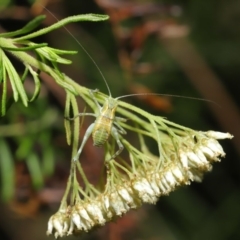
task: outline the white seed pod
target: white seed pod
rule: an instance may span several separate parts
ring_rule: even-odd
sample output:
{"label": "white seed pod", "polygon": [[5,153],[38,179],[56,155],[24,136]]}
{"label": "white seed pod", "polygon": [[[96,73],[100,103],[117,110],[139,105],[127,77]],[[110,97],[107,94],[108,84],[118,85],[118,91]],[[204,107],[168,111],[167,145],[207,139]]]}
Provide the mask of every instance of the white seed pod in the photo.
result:
{"label": "white seed pod", "polygon": [[63,232],[64,226],[64,222],[63,218],[55,216],[52,221],[53,226],[56,231],[55,235],[56,237],[56,235],[61,237],[64,236],[64,230]]}
{"label": "white seed pod", "polygon": [[179,185],[183,182],[185,178],[183,173],[180,169],[179,167],[175,166],[174,166],[171,171],[172,171],[172,173],[178,184]]}
{"label": "white seed pod", "polygon": [[144,193],[142,192],[149,194],[150,196],[154,196],[155,193],[154,192],[149,183],[147,179],[142,177],[142,178],[137,179],[134,183],[133,185],[135,190],[137,190],[139,192]]}
{"label": "white seed pod", "polygon": [[155,175],[155,181],[159,188],[161,195],[166,195],[168,193],[167,189],[163,183],[162,182],[162,178],[163,178],[161,174],[160,176],[157,172]]}
{"label": "white seed pod", "polygon": [[152,176],[149,180],[149,182],[151,186],[157,197],[159,197],[161,194],[161,192],[156,180],[155,177]]}
{"label": "white seed pod", "polygon": [[188,169],[188,158],[186,154],[186,152],[181,149],[180,148],[179,153],[180,161],[183,167],[183,168]]}
{"label": "white seed pod", "polygon": [[74,226],[75,228],[73,221],[71,221],[70,224],[67,234],[67,236],[72,235],[74,230]]}
{"label": "white seed pod", "polygon": [[203,164],[199,158],[195,153],[191,151],[187,151],[186,154],[188,158],[190,168],[191,167],[199,167],[203,165]]}
{"label": "white seed pod", "polygon": [[133,189],[137,192],[138,196],[143,202],[155,204],[157,200],[158,199],[156,195],[152,189],[150,184],[148,183],[147,179],[143,178],[142,178],[133,182],[132,185]]}
{"label": "white seed pod", "polygon": [[115,215],[120,216],[121,216],[127,212],[130,208],[126,203],[125,205],[122,199],[118,193],[119,192],[112,192],[110,195],[110,204],[111,210],[112,208],[115,213]]}
{"label": "white seed pod", "polygon": [[170,193],[169,192],[173,191],[174,188],[170,186],[170,185],[167,181],[164,175],[163,174],[161,181],[161,182],[165,188],[166,189],[165,193],[166,195]]}
{"label": "white seed pod", "polygon": [[208,159],[209,160],[215,160],[217,156],[216,155],[211,149],[203,145],[199,145],[201,146],[198,146],[198,149],[203,152],[203,153]]}
{"label": "white seed pod", "polygon": [[47,232],[46,233],[47,235],[51,235],[53,232],[53,228],[54,228],[52,219],[54,215],[52,216],[51,216],[48,222]]}
{"label": "white seed pod", "polygon": [[58,237],[62,237],[64,236],[58,233],[60,232],[55,232],[54,236],[56,240]]}
{"label": "white seed pod", "polygon": [[138,195],[137,195],[131,185],[129,185],[129,182],[126,187],[126,188],[130,195],[133,199],[134,203],[132,204],[134,205],[130,207],[134,208],[137,208],[141,206],[142,204],[142,202]]}
{"label": "white seed pod", "polygon": [[103,204],[102,202],[103,208],[107,214],[107,216],[109,211],[110,213],[110,200],[108,194],[105,194],[103,197],[103,202],[102,200]]}
{"label": "white seed pod", "polygon": [[150,196],[147,194],[143,194],[141,199],[142,201],[143,202],[152,204],[156,204],[156,203],[158,200],[158,196]]}
{"label": "white seed pod", "polygon": [[96,221],[95,224],[97,224],[104,225],[106,221],[103,216],[101,208],[98,206],[96,202],[89,202],[87,203],[86,203],[85,207],[89,215]]}
{"label": "white seed pod", "polygon": [[199,158],[202,163],[202,165],[198,167],[200,170],[209,171],[211,170],[211,164],[207,159],[205,155],[203,153],[199,148],[196,148],[195,151],[196,154]]}
{"label": "white seed pod", "polygon": [[207,139],[204,143],[205,146],[209,148],[218,155],[222,156],[223,157],[225,156],[225,152],[224,152],[222,147],[217,140],[213,139]]}
{"label": "white seed pod", "polygon": [[74,211],[73,211],[71,215],[71,220],[77,228],[78,229],[80,230],[84,229],[85,230],[82,223],[79,215],[78,212]]}
{"label": "white seed pod", "polygon": [[192,172],[190,171],[193,169],[191,169],[187,172],[188,180],[190,180],[183,183],[186,185],[190,185],[192,180],[193,181],[194,181],[194,177]]}
{"label": "white seed pod", "polygon": [[124,188],[122,187],[118,189],[118,192],[121,197],[126,204],[132,208],[137,208],[137,204],[135,203],[134,198],[130,195],[133,195],[133,193],[131,189],[129,188]]}
{"label": "white seed pod", "polygon": [[70,225],[70,218],[69,221],[65,221],[63,225],[63,232],[65,236],[68,232]]}
{"label": "white seed pod", "polygon": [[146,178],[142,178],[141,180],[141,184],[144,186],[146,193],[150,195],[151,196],[155,196],[155,193],[151,186],[151,185],[147,179]]}
{"label": "white seed pod", "polygon": [[197,147],[197,149],[196,147],[194,151],[195,153],[202,163],[203,164],[209,164],[209,163],[206,157],[202,151]]}
{"label": "white seed pod", "polygon": [[177,184],[175,179],[171,171],[169,169],[164,175],[164,177],[167,182],[170,186],[172,188],[174,188],[176,184]]}
{"label": "white seed pod", "polygon": [[113,218],[114,212],[112,212],[110,205],[110,200],[108,195],[106,193],[104,196],[103,194],[102,201],[102,205],[103,213],[105,217],[105,218],[109,220]]}
{"label": "white seed pod", "polygon": [[70,225],[70,220],[69,216],[71,213],[71,208],[68,206],[67,208],[61,209],[58,212],[51,216],[48,222],[47,236],[48,235],[53,234],[54,231],[55,233],[55,237],[61,237],[66,235],[69,227]]}
{"label": "white seed pod", "polygon": [[76,207],[77,212],[79,213],[80,217],[82,220],[83,221],[85,222],[89,230],[93,225],[94,227],[94,223],[93,221],[88,214],[86,210],[83,206],[82,204],[78,204]]}
{"label": "white seed pod", "polygon": [[207,131],[206,134],[208,137],[218,139],[232,139],[233,137],[234,136],[228,133],[224,133],[215,131]]}
{"label": "white seed pod", "polygon": [[163,195],[167,195],[168,194],[168,190],[167,189],[161,181],[158,183],[158,185],[162,194]]}

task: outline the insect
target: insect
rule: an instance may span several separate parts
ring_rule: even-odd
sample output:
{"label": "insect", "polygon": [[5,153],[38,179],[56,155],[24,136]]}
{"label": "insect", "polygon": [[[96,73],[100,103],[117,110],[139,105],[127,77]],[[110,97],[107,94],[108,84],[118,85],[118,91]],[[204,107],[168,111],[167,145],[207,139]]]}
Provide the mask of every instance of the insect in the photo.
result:
{"label": "insect", "polygon": [[[146,93],[140,94],[134,94],[122,96],[117,98],[113,98],[106,80],[100,69],[94,60],[91,56],[78,40],[64,27],[66,30],[80,46],[83,50],[88,56],[94,64],[98,70],[106,84],[108,90],[109,96],[105,101],[102,107],[101,107],[96,98],[94,94],[99,90],[90,90],[89,93],[91,97],[95,103],[97,107],[98,111],[96,114],[92,113],[80,113],[72,118],[69,118],[69,120],[72,120],[79,116],[92,116],[96,117],[95,122],[90,125],[87,130],[84,136],[81,144],[77,154],[73,158],[74,163],[78,160],[81,153],[90,135],[92,135],[93,141],[93,145],[99,147],[103,146],[108,140],[111,135],[116,141],[118,146],[118,150],[114,153],[108,161],[115,158],[123,151],[124,147],[121,141],[121,134],[126,134],[126,131],[121,127],[120,122],[125,122],[127,119],[115,116],[116,111],[118,106],[118,99],[129,96],[144,95],[160,95],[171,96],[173,95],[163,94]],[[52,13],[45,8],[52,16],[56,18]],[[192,99],[197,99],[195,98],[189,98]],[[180,97],[179,95],[175,97]]]}
{"label": "insect", "polygon": [[[108,85],[107,86],[110,95],[105,101],[102,108],[94,95],[99,90],[90,90],[89,93],[96,105],[98,109],[98,114],[90,113],[79,113],[76,117],[69,119],[72,120],[79,116],[92,116],[96,117],[95,122],[90,125],[86,131],[84,136],[80,147],[76,155],[74,156],[73,161],[77,161],[81,153],[86,142],[92,133],[93,142],[93,146],[101,147],[104,145],[111,135],[116,141],[119,149],[116,152],[108,161],[118,156],[122,151],[124,147],[120,139],[120,134],[126,134],[126,132],[119,124],[119,122],[125,122],[127,119],[115,116],[115,114],[118,104],[118,98],[112,98]],[[107,84],[106,80],[104,79],[106,83]]]}

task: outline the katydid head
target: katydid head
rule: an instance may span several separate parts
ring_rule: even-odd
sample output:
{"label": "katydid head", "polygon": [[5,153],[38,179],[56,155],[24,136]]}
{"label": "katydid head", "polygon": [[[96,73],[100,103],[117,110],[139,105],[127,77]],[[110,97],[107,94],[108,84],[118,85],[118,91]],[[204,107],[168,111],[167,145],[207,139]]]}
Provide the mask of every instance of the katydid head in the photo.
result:
{"label": "katydid head", "polygon": [[102,110],[104,112],[106,111],[115,112],[117,108],[118,104],[118,103],[117,99],[115,99],[110,96],[111,97],[106,98],[106,99],[103,105]]}
{"label": "katydid head", "polygon": [[115,99],[111,97],[109,97],[109,99],[108,97],[106,101],[107,103],[109,108],[112,109],[116,108],[118,104],[118,103],[117,99]]}

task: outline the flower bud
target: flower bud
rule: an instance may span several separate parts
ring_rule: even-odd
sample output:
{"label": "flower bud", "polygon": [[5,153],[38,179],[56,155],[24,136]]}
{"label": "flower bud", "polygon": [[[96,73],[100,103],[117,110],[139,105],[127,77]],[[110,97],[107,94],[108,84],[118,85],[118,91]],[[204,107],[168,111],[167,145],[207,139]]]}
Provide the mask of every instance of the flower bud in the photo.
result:
{"label": "flower bud", "polygon": [[233,137],[234,136],[228,133],[224,133],[215,131],[207,131],[206,134],[208,137],[218,139],[232,139]]}

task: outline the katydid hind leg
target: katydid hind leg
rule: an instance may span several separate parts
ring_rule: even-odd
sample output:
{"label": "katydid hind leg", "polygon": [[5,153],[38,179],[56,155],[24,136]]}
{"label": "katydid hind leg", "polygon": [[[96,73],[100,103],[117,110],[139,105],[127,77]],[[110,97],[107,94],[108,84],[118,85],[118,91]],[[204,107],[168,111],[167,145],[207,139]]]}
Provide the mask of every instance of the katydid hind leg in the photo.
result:
{"label": "katydid hind leg", "polygon": [[124,147],[119,137],[120,135],[118,131],[118,129],[113,126],[111,132],[112,137],[116,140],[118,147],[119,148],[115,154],[111,156],[111,158],[106,161],[109,161],[115,158],[123,151]]}
{"label": "katydid hind leg", "polygon": [[126,122],[128,119],[121,117],[115,116],[115,120],[121,122]]}
{"label": "katydid hind leg", "polygon": [[122,134],[126,134],[127,133],[123,127],[122,126],[121,127],[119,123],[115,121],[114,124],[119,128],[118,131],[119,132]]}
{"label": "katydid hind leg", "polygon": [[94,128],[95,123],[92,123],[88,128],[86,131],[86,132],[84,136],[80,147],[77,153],[74,157],[73,160],[74,162],[78,160],[84,146],[85,146],[86,142],[92,133]]}

